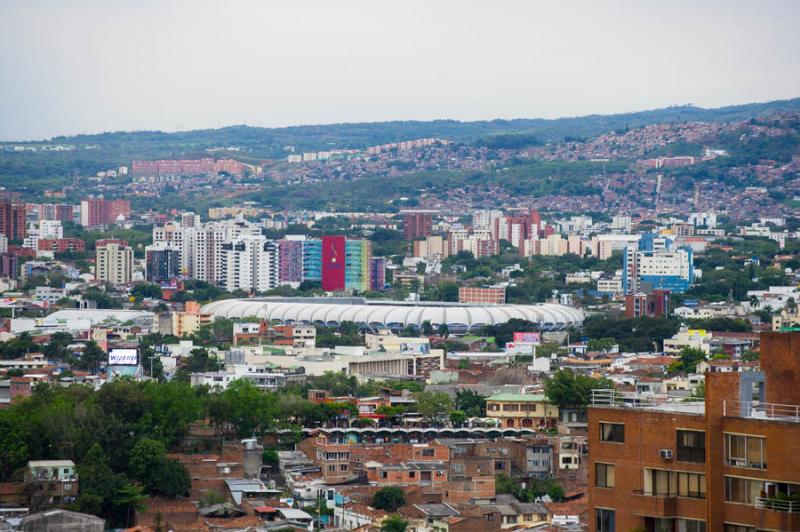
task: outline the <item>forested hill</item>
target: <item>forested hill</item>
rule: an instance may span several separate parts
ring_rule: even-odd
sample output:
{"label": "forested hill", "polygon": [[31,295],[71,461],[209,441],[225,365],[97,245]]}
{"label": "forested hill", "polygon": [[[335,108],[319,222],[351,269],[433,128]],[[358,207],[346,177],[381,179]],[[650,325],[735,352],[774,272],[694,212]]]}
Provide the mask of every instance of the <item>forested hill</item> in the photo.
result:
{"label": "forested hill", "polygon": [[362,148],[367,146],[417,138],[440,137],[463,142],[472,142],[482,138],[512,133],[525,133],[546,142],[561,141],[567,138],[587,138],[624,128],[632,128],[651,124],[693,121],[731,121],[747,119],[779,112],[800,110],[800,98],[707,109],[690,105],[676,106],[660,109],[612,115],[593,115],[552,119],[522,119],[461,122],[456,120],[404,121],[297,126],[281,128],[265,128],[240,126],[172,133],[153,131],[108,133],[54,138],[52,142],[100,145],[111,149],[118,148],[127,153],[135,152],[145,156],[160,156],[178,151],[190,152],[216,146],[236,146],[247,148],[254,157],[283,156],[283,146],[294,146],[298,151],[340,148]]}

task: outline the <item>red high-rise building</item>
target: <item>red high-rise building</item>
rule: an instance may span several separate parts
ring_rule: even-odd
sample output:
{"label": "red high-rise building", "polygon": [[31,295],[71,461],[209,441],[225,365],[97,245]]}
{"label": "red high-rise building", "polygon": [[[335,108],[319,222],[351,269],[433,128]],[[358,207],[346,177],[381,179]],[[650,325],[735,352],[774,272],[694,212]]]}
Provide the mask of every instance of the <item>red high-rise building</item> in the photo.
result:
{"label": "red high-rise building", "polygon": [[345,289],[346,273],[346,245],[344,236],[323,236],[322,241],[322,288],[326,291],[342,291]]}
{"label": "red high-rise building", "polygon": [[24,203],[18,203],[7,200],[0,200],[0,233],[4,234],[10,240],[21,240],[25,238],[26,234],[26,207]]}
{"label": "red high-rise building", "polygon": [[113,200],[108,200],[101,198],[89,198],[81,201],[81,225],[90,228],[105,225],[109,225],[115,223],[120,216],[126,219],[130,219],[131,209],[130,201],[121,199]]}
{"label": "red high-rise building", "polygon": [[428,211],[403,211],[404,236],[406,240],[413,240],[419,238],[424,238],[432,234],[432,212]]}

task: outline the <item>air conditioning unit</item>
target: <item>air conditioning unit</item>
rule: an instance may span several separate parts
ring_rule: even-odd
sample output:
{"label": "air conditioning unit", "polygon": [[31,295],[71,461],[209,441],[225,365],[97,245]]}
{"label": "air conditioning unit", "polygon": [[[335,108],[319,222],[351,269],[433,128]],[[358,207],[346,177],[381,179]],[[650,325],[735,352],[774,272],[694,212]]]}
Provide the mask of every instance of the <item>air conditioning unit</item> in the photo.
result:
{"label": "air conditioning unit", "polygon": [[661,458],[667,460],[671,460],[673,457],[673,451],[670,449],[661,449],[659,452]]}

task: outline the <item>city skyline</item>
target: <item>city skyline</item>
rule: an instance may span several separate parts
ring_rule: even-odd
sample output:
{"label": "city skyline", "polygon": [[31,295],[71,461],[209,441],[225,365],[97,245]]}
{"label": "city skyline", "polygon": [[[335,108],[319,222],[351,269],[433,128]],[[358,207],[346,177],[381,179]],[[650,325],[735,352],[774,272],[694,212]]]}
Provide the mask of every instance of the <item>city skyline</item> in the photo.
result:
{"label": "city skyline", "polygon": [[0,101],[0,139],[31,140],[55,136],[118,130],[189,130],[241,124],[269,127],[309,124],[441,119],[549,118],[635,111],[689,103],[709,107],[795,97],[800,86],[800,37],[794,29],[800,21],[800,7],[794,2],[771,2],[757,6],[742,2],[671,3],[667,6],[614,1],[602,5],[573,2],[556,6],[511,2],[499,7],[473,3],[408,4],[406,9],[375,8],[356,2],[334,6],[312,2],[282,6],[240,1],[232,5],[213,2],[145,2],[87,3],[51,2],[33,5],[11,1],[0,7],[0,76],[6,97]]}

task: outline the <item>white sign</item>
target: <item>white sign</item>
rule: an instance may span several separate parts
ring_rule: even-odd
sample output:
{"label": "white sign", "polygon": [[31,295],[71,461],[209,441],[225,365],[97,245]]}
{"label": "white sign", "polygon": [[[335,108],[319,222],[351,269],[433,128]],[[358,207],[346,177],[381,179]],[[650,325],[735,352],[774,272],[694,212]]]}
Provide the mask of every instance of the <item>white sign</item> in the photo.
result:
{"label": "white sign", "polygon": [[108,360],[108,365],[138,365],[138,353],[137,349],[113,349],[109,351]]}

